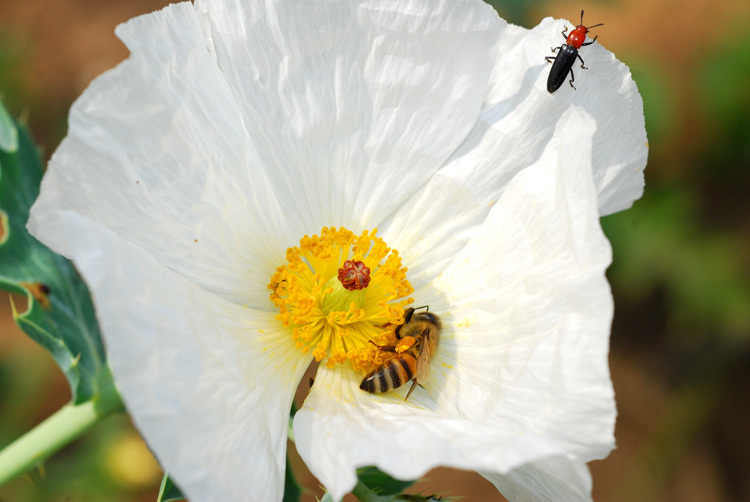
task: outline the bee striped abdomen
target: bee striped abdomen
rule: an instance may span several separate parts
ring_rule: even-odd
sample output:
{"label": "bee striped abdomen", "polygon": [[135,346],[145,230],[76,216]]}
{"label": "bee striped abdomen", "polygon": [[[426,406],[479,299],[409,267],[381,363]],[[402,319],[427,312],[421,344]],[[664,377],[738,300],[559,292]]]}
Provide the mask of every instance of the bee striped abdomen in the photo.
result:
{"label": "bee striped abdomen", "polygon": [[361,389],[371,393],[382,393],[399,387],[409,381],[414,377],[416,370],[416,358],[409,352],[405,352],[398,357],[387,362],[370,372],[362,381],[360,387]]}

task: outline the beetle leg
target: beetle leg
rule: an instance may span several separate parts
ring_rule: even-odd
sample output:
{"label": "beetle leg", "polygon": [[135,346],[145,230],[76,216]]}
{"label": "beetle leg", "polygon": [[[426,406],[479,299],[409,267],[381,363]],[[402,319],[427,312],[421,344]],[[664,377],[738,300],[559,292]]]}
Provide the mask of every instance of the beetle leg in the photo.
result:
{"label": "beetle leg", "polygon": [[589,69],[583,65],[585,65],[585,63],[581,57],[580,54],[577,54],[578,59],[580,59],[582,64],[581,63],[581,68],[584,69]]}
{"label": "beetle leg", "polygon": [[[556,56],[549,56],[545,57],[545,59],[548,63],[552,63],[556,58],[558,56],[554,55]],[[549,50],[551,50],[551,52],[555,53],[559,50],[560,50],[562,46],[557,46],[559,47],[553,47]]]}
{"label": "beetle leg", "polygon": [[568,28],[567,25],[564,30],[561,33],[564,39],[565,38],[567,41],[568,36],[566,32],[567,32]]}
{"label": "beetle leg", "polygon": [[597,41],[598,35],[596,35],[594,39],[592,41],[585,43],[582,44],[582,46],[587,46],[592,44]]}
{"label": "beetle leg", "polygon": [[569,81],[570,86],[575,90],[577,90],[575,86],[573,85],[574,79],[575,81],[574,74],[572,68],[571,68],[570,72],[571,78]]}

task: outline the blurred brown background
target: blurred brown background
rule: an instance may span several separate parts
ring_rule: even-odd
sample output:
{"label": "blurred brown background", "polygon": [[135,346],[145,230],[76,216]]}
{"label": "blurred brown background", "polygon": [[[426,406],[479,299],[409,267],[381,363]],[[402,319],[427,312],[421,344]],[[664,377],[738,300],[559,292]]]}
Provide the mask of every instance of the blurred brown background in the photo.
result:
{"label": "blurred brown background", "polygon": [[[750,203],[750,4],[745,0],[714,2],[703,0],[546,2],[514,0],[494,3],[503,17],[530,28],[547,15],[575,20],[583,7],[589,24],[605,22],[597,31],[599,42],[629,65],[644,99],[650,150],[646,194],[632,209],[603,219],[603,225],[614,246],[614,263],[609,272],[616,304],[610,361],[619,411],[616,432],[618,447],[606,460],[591,463],[596,501],[750,501]],[[166,5],[164,0],[99,1],[95,0],[0,0],[0,94],[11,113],[25,117],[48,157],[65,134],[67,108],[95,76],[127,57],[127,52],[112,31],[118,23]],[[161,472],[125,415],[111,417],[46,463],[45,468],[0,487],[1,501],[155,501]],[[8,301],[0,299],[0,445],[7,444],[69,401],[68,385],[50,356],[19,331],[12,321]],[[466,501],[502,501],[492,486],[474,473],[438,468],[411,490],[464,496]],[[323,493],[292,451],[293,468],[313,499]]]}

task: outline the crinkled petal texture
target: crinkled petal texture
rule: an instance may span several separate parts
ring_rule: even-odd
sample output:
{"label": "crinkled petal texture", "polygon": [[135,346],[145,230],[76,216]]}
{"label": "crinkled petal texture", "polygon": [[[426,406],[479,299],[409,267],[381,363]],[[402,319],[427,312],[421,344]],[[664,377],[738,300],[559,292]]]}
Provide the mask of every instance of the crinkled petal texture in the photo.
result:
{"label": "crinkled petal texture", "polygon": [[485,477],[492,482],[507,499],[516,502],[577,502],[591,500],[591,489],[592,485],[590,472],[585,464],[563,457],[547,457],[540,460],[534,461],[517,468],[505,475],[495,473],[481,472]]}
{"label": "crinkled petal texture", "polygon": [[47,222],[68,236],[67,246],[94,295],[99,322],[106,339],[110,365],[123,399],[151,449],[193,500],[242,500],[238,495],[252,490],[254,500],[280,500],[283,493],[288,416],[295,389],[309,362],[289,341],[289,335],[269,313],[257,311],[228,302],[196,286],[157,261],[141,248],[123,240],[112,231],[71,212],[57,214]]}
{"label": "crinkled petal texture", "polygon": [[251,139],[256,145],[253,167],[265,172],[288,203],[286,211],[305,233],[333,223],[350,227],[372,226],[391,213],[445,162],[474,126],[490,76],[492,51],[505,25],[488,5],[475,0],[417,0],[395,1],[363,0],[314,2],[304,1],[249,2],[230,0],[218,2],[198,1],[196,7],[203,14],[212,47]]}
{"label": "crinkled petal texture", "polygon": [[[432,377],[423,390],[416,390],[408,402],[403,401],[406,389],[375,396],[359,391],[361,376],[346,368],[321,368],[305,405],[296,415],[294,424],[298,450],[313,471],[337,499],[353,487],[356,467],[373,464],[397,478],[416,478],[438,464],[502,475],[526,464],[524,470],[551,476],[607,454],[613,446],[615,409],[607,361],[612,300],[604,273],[612,254],[599,226],[596,194],[590,169],[591,140],[596,124],[583,110],[572,110],[562,117],[552,138],[537,161],[516,174],[468,243],[442,274],[415,291],[413,296],[443,317],[441,344],[432,360]],[[584,501],[590,490],[586,476],[561,480]],[[519,493],[535,484],[513,483],[513,476],[497,483],[498,487],[513,486],[511,493]],[[536,500],[558,500],[538,494]]]}
{"label": "crinkled petal texture", "polygon": [[[629,207],[642,194],[648,149],[641,97],[627,67],[598,42],[580,49],[588,70],[582,70],[576,63],[572,66],[576,75],[576,91],[566,84],[552,95],[545,90],[550,67],[543,57],[554,55],[549,49],[565,42],[561,34],[564,28],[577,25],[568,21],[546,18],[531,31],[510,25],[495,48],[494,66],[479,123],[488,129],[489,137],[486,133],[473,149],[470,164],[483,165],[482,158],[493,158],[500,162],[487,169],[505,178],[538,157],[540,151],[531,145],[547,142],[556,129],[555,125],[570,107],[577,106],[586,110],[596,120],[596,129],[593,135],[591,160],[598,197],[600,215],[610,214]],[[521,123],[516,120],[518,116],[534,117]]]}
{"label": "crinkled petal texture", "polygon": [[577,88],[546,92],[547,54],[565,23],[548,19],[532,31],[507,25],[480,0],[266,0],[197,0],[134,19],[116,31],[132,52],[128,60],[95,80],[71,109],[69,134],[53,156],[28,226],[36,237],[74,261],[91,287],[115,379],[135,422],[156,455],[191,500],[281,500],[287,416],[297,382],[309,361],[275,317],[266,286],[288,247],[325,226],[345,226],[355,231],[377,228],[390,246],[400,250],[418,301],[444,317],[445,332],[433,363],[433,379],[403,404],[402,391],[373,397],[357,389],[361,377],[346,366],[321,370],[311,394],[295,423],[299,448],[306,462],[338,498],[354,485],[354,468],[373,463],[399,477],[416,477],[438,464],[478,469],[513,496],[536,489],[529,478],[559,480],[550,493],[589,493],[590,483],[582,463],[605,455],[612,446],[613,404],[606,359],[611,300],[603,274],[610,252],[597,223],[597,216],[626,207],[640,195],[647,150],[641,100],[626,68],[598,44],[586,48],[587,71]]}
{"label": "crinkled petal texture", "polygon": [[[472,129],[461,144],[434,175],[427,179],[422,189],[408,199],[407,210],[398,211],[387,221],[391,229],[388,242],[400,250],[410,269],[409,280],[417,287],[441,272],[467,242],[473,229],[484,221],[491,207],[520,170],[538,161],[548,142],[552,141],[560,120],[572,108],[582,108],[594,118],[596,125],[590,149],[590,168],[594,175],[599,213],[605,215],[627,208],[642,194],[648,149],[641,97],[627,67],[597,43],[581,50],[590,70],[578,70],[578,91],[565,86],[552,95],[546,91],[546,81],[550,66],[544,59],[551,46],[562,43],[560,33],[569,22],[547,18],[531,31],[511,24],[503,31],[493,50],[491,63],[493,67],[481,110]],[[571,136],[584,133],[572,127]],[[575,154],[571,145],[566,154]]]}

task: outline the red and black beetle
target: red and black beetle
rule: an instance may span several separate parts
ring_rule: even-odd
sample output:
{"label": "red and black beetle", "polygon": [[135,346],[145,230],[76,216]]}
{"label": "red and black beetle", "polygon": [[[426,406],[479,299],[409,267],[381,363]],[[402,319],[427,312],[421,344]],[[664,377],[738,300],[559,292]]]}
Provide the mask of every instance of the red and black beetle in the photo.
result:
{"label": "red and black beetle", "polygon": [[573,89],[577,89],[573,86],[574,76],[572,68],[577,56],[581,61],[581,69],[588,69],[578,52],[581,47],[593,44],[598,37],[598,35],[590,42],[584,43],[588,30],[595,27],[602,26],[603,22],[589,27],[583,26],[582,21],[584,12],[582,9],[581,14],[581,23],[573,29],[569,35],[565,34],[568,30],[567,26],[561,33],[566,40],[566,43],[558,47],[552,48],[552,52],[561,51],[555,56],[549,56],[544,58],[553,65],[548,76],[547,85],[548,92],[553,93],[560,87],[567,76],[569,72],[572,78],[568,81]]}

